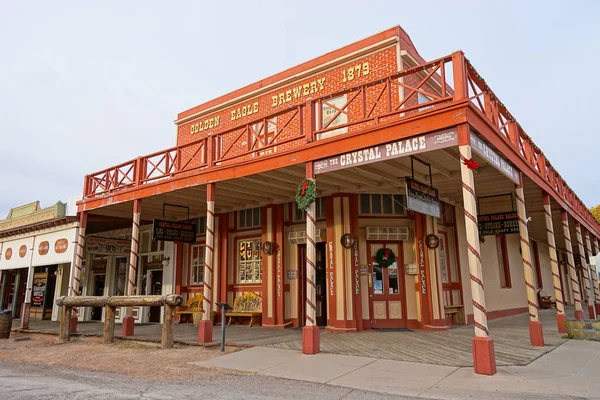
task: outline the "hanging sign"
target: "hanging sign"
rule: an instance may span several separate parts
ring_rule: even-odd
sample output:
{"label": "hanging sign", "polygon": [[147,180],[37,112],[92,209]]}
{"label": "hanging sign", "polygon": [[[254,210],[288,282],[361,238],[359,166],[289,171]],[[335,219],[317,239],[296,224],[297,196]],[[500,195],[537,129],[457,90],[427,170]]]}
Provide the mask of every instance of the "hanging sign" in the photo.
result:
{"label": "hanging sign", "polygon": [[472,132],[470,132],[470,143],[473,151],[474,151],[486,160],[502,173],[515,183],[520,185],[520,180],[519,171],[508,161],[502,157],[485,142]]}
{"label": "hanging sign", "polygon": [[407,177],[406,180],[407,202],[407,209],[423,214],[432,216],[436,218],[440,218],[440,199],[438,190],[430,186]]}
{"label": "hanging sign", "polygon": [[91,237],[86,237],[86,253],[90,254],[111,255],[124,255],[130,253],[130,247],[131,243],[129,240],[125,240],[105,238]]}
{"label": "hanging sign", "polygon": [[34,273],[33,284],[31,302],[32,306],[36,307],[40,307],[44,304],[44,299],[47,282],[47,273]]}
{"label": "hanging sign", "polygon": [[192,243],[196,243],[196,225],[192,223],[162,220],[154,219],[153,224],[153,240],[158,240],[174,242]]}
{"label": "hanging sign", "polygon": [[414,137],[402,139],[395,142],[379,145],[338,155],[325,159],[319,160],[314,162],[314,173],[319,174],[356,166],[369,164],[374,162],[397,158],[442,148],[446,148],[452,146],[456,146],[458,142],[455,130],[451,129],[449,130],[439,131]]}
{"label": "hanging sign", "polygon": [[481,236],[519,233],[519,220],[516,212],[505,212],[503,213],[499,213],[478,215],[478,219],[479,233]]}

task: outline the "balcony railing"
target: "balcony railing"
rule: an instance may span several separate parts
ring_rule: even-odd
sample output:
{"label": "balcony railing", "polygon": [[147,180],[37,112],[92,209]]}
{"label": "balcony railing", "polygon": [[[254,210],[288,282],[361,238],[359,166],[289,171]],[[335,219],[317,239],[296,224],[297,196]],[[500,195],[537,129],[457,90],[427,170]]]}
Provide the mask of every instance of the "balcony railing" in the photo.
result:
{"label": "balcony railing", "polygon": [[84,198],[88,199],[112,194],[122,190],[138,187],[185,174],[191,174],[221,166],[256,160],[274,153],[298,150],[309,143],[341,134],[375,128],[381,124],[387,124],[420,114],[430,113],[442,106],[467,102],[493,125],[495,133],[515,149],[518,155],[551,187],[553,191],[589,223],[600,228],[586,208],[507,109],[461,52],[457,53],[393,74],[383,79],[379,79],[297,105],[224,131],[209,132],[207,136],[194,142],[161,151],[85,176]]}

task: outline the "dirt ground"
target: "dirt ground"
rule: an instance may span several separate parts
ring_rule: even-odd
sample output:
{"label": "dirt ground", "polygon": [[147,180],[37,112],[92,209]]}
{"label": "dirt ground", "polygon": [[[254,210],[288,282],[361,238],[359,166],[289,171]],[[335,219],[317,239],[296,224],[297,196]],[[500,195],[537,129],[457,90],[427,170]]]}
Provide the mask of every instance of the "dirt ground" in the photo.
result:
{"label": "dirt ground", "polygon": [[[16,336],[14,332],[10,339],[0,339],[0,362],[56,366],[93,371],[98,371],[162,381],[189,381],[203,379],[211,379],[223,373],[187,363],[205,360],[223,355],[219,347],[183,346],[175,345],[174,349],[161,349],[158,344],[152,343],[116,339],[113,344],[102,344],[99,337],[72,337],[70,342],[64,343],[59,342],[56,335],[19,333]],[[232,347],[226,347],[226,354],[240,349]],[[28,337],[28,340],[14,340],[13,337]]]}

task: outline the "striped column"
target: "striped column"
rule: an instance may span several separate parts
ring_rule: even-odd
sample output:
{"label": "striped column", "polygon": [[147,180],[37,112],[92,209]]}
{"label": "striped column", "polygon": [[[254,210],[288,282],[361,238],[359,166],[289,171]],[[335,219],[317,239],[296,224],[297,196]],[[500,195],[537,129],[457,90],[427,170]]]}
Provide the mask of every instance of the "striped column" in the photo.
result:
{"label": "striped column", "polygon": [[[598,255],[599,251],[598,242],[596,238],[594,236],[593,243],[593,251],[592,256]],[[597,296],[595,305],[596,311],[596,316],[600,315],[600,296]],[[598,288],[599,293],[600,291],[600,283],[596,281],[595,285],[595,289]],[[596,265],[595,267],[597,272],[598,266]],[[597,273],[596,275],[597,278]]]}
{"label": "striped column", "polygon": [[565,325],[566,317],[564,306],[564,300],[562,294],[561,281],[557,256],[556,246],[551,209],[551,200],[549,194],[544,192],[543,195],[543,201],[548,244],[550,264],[553,280],[554,293],[556,301],[556,305],[557,315],[556,314],[557,325],[559,333],[566,333],[566,329]]}
{"label": "striped column", "polygon": [[29,256],[30,257],[26,284],[25,299],[22,309],[20,323],[20,329],[29,329],[29,324],[32,294],[34,273],[33,259],[33,255],[35,250],[36,237],[34,236],[32,243],[32,247],[28,250],[30,251]]}
{"label": "striped column", "polygon": [[[306,303],[305,307],[306,311],[306,321],[302,337],[302,350],[304,354],[317,354],[320,350],[320,338],[319,329],[316,325],[316,266],[315,262],[316,258],[316,224],[315,220],[316,208],[316,203],[312,202],[306,211]],[[316,185],[314,177],[312,161],[306,164],[306,178],[311,180]]]}
{"label": "striped column", "polygon": [[588,263],[587,264],[585,249],[583,243],[583,238],[580,223],[576,221],[575,224],[577,245],[582,267],[584,279],[584,283],[586,291],[586,296],[588,307],[588,314],[590,319],[595,319],[596,317],[594,306],[594,295],[592,291],[593,285],[591,280],[591,276]]}
{"label": "striped column", "polygon": [[594,253],[592,252],[592,248],[590,236],[587,230],[584,233],[585,243],[586,241],[587,260],[591,261],[587,264],[589,264],[593,287],[592,289],[593,293],[593,304],[596,316],[598,318],[598,310],[600,306],[600,291],[598,286],[597,265],[591,263],[592,258],[594,257]]}
{"label": "striped column", "polygon": [[207,186],[207,207],[206,230],[205,255],[204,280],[203,293],[203,310],[202,319],[199,324],[198,339],[198,343],[208,343],[212,342],[212,333],[213,325],[209,315],[212,308],[212,282],[213,272],[214,250],[214,236],[215,216],[214,212],[215,206],[215,184],[210,182]]}
{"label": "striped column", "polygon": [[[131,237],[131,244],[129,260],[127,295],[132,296],[136,294],[136,283],[138,259],[139,241],[139,229],[141,214],[141,199],[135,199],[133,203],[133,217]],[[122,336],[134,336],[134,327],[133,308],[128,306],[125,310],[125,315],[122,321]]]}
{"label": "striped column", "polygon": [[[70,271],[69,287],[67,292],[68,296],[78,296],[81,285],[80,281],[84,257],[85,235],[87,224],[87,211],[81,211],[79,217],[79,225],[76,232],[76,239],[73,263],[72,263]],[[76,333],[78,324],[79,308],[72,307],[72,314],[70,321],[70,333]]]}
{"label": "striped column", "polygon": [[538,315],[538,304],[536,288],[534,284],[534,278],[527,223],[527,216],[524,197],[524,191],[522,185],[516,185],[516,196],[517,212],[519,224],[520,244],[524,274],[526,289],[526,293],[529,311],[529,328],[531,345],[543,347],[544,345],[543,329]]}
{"label": "striped column", "polygon": [[496,374],[496,365],[493,339],[489,335],[485,305],[485,300],[482,267],[481,263],[479,234],[473,172],[463,162],[472,158],[471,145],[463,145],[459,147],[461,162],[461,172],[466,234],[467,240],[469,272],[475,331],[475,336],[472,343],[475,373],[490,375]]}
{"label": "striped column", "polygon": [[581,302],[581,296],[576,269],[575,268],[574,258],[571,239],[568,218],[568,214],[566,210],[561,210],[561,216],[565,241],[565,246],[567,254],[567,262],[573,295],[575,306],[575,320],[584,320],[584,315]]}

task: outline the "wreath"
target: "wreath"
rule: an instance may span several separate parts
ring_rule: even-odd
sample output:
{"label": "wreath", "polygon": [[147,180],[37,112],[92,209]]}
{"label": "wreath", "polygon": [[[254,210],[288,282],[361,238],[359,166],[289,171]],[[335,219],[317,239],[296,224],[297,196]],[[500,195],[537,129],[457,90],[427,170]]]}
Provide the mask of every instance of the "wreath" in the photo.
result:
{"label": "wreath", "polygon": [[310,205],[315,201],[316,195],[316,187],[314,181],[309,179],[305,179],[301,185],[299,185],[295,198],[298,209],[303,211],[307,210]]}
{"label": "wreath", "polygon": [[387,248],[382,248],[377,251],[377,252],[375,256],[375,259],[379,266],[383,268],[387,268],[395,262],[395,255],[393,251],[391,249]]}

